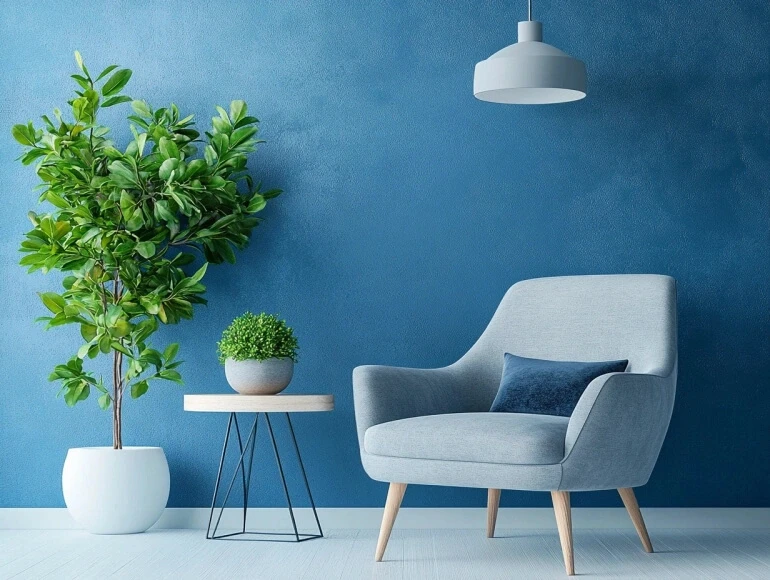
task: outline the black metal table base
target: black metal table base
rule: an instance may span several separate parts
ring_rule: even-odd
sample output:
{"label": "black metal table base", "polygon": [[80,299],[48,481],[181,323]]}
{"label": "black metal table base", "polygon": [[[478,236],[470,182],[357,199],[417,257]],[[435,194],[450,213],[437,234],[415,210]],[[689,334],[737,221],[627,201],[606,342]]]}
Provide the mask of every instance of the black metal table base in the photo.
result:
{"label": "black metal table base", "polygon": [[[324,537],[292,424],[288,413],[284,413],[291,437],[317,527],[318,533],[300,533],[298,529],[281,459],[270,418],[267,412],[255,414],[253,425],[245,442],[243,440],[236,413],[230,413],[221,457],[215,485],[206,537],[208,539],[225,539],[234,540],[299,542]],[[258,532],[246,530],[249,493],[258,426],[260,415],[264,415],[266,421],[294,532]],[[243,513],[241,530],[217,535],[217,531],[226,505],[240,472],[243,492]],[[217,508],[217,499],[221,486],[224,463],[233,426],[234,426],[240,454],[236,468],[223,499],[221,507]],[[218,509],[218,516],[213,520]]]}

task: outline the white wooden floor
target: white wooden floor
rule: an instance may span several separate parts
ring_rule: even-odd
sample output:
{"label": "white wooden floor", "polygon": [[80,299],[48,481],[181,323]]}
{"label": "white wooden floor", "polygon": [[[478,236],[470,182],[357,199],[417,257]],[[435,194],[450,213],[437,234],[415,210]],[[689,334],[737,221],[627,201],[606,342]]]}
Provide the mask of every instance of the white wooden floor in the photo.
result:
{"label": "white wooden floor", "polygon": [[[57,579],[81,578],[170,579],[368,579],[472,579],[565,578],[556,530],[500,530],[496,539],[487,539],[483,530],[394,530],[383,563],[373,563],[377,530],[328,530],[326,538],[295,544],[239,541],[205,540],[203,530],[159,530],[132,536],[92,536],[80,531],[0,530],[0,578]],[[575,529],[575,572],[582,577],[617,578],[770,579],[770,530],[649,530],[657,554],[644,554],[633,529],[603,530]]]}

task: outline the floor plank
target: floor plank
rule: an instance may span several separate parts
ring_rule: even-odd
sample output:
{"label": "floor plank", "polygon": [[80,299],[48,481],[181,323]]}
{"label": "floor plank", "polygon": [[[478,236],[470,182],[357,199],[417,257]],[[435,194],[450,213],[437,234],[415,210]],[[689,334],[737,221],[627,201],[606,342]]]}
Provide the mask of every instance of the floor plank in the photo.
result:
{"label": "floor plank", "polygon": [[[206,540],[202,530],[159,530],[131,536],[94,536],[78,531],[50,530],[0,530],[0,580],[50,578],[58,580],[83,579],[190,579],[225,578],[232,580],[252,578],[313,580],[346,579],[489,580],[565,578],[557,530],[498,530],[495,538],[487,538],[483,530],[416,530],[395,528],[382,563],[373,562],[378,530],[327,530],[325,539],[294,543]],[[645,554],[633,529],[576,529],[575,534],[575,572],[586,578],[648,578],[656,580],[770,578],[770,530],[725,529],[721,530],[649,530],[656,553]]]}

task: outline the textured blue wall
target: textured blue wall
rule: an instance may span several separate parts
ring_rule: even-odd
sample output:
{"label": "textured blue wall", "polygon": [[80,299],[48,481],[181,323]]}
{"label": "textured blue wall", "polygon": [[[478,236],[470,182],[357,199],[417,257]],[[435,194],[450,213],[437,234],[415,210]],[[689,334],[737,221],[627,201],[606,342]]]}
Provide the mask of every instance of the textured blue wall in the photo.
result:
{"label": "textured blue wall", "polygon": [[[359,464],[349,375],[356,364],[375,363],[431,367],[453,362],[479,335],[508,286],[521,278],[562,274],[649,272],[671,274],[680,282],[680,382],[673,422],[652,480],[638,495],[649,506],[770,506],[769,368],[770,364],[770,119],[770,7],[766,1],[536,2],[536,16],[545,22],[545,39],[587,62],[590,97],[575,104],[528,108],[480,103],[472,97],[473,65],[515,39],[516,21],[525,17],[524,1],[383,1],[87,2],[10,2],[2,8],[0,64],[0,321],[0,506],[61,506],[60,469],[68,447],[110,444],[110,418],[91,401],[68,410],[46,379],[49,369],[78,348],[77,332],[67,328],[44,332],[31,321],[44,312],[34,292],[57,287],[56,277],[28,276],[16,264],[27,211],[35,206],[34,173],[12,161],[19,153],[9,127],[47,112],[68,98],[75,48],[95,70],[114,61],[135,70],[129,93],[159,106],[172,100],[206,124],[215,106],[243,97],[262,120],[262,136],[270,142],[251,158],[255,174],[288,192],[265,210],[265,220],[236,267],[213,267],[207,279],[210,305],[197,311],[196,320],[163,330],[162,340],[180,339],[187,386],[155,386],[142,401],[129,401],[125,411],[126,444],[163,445],[172,469],[171,506],[206,506],[221,444],[224,417],[182,412],[182,393],[228,392],[213,346],[224,326],[244,309],[278,311],[294,325],[303,348],[291,392],[333,392],[338,404],[334,413],[297,416],[296,426],[318,502],[321,506],[373,506],[383,504],[385,485],[369,481]],[[410,506],[483,505],[484,491],[415,487],[404,500]],[[255,505],[282,505],[272,462],[266,469]],[[547,505],[547,494],[507,493],[506,505]],[[576,505],[619,505],[613,494],[579,494]],[[125,140],[124,105],[104,116]]]}

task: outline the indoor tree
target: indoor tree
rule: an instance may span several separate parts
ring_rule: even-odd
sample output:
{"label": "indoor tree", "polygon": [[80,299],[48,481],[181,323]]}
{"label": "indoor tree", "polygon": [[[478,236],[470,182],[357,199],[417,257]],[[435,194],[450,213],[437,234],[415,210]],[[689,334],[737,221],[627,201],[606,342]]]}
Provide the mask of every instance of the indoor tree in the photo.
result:
{"label": "indoor tree", "polygon": [[[94,76],[75,52],[79,72],[71,76],[78,86],[66,114],[55,108],[52,119],[44,114],[40,129],[31,122],[13,126],[12,135],[26,148],[20,159],[25,166],[36,162],[41,201],[53,206],[45,213],[28,213],[33,226],[21,245],[22,263],[30,272],[58,270],[64,273],[63,291],[39,294],[50,315],[42,318],[49,328],[67,324],[78,325],[84,343],[70,360],[55,367],[48,380],[60,382],[65,403],[72,407],[96,389],[101,409],[113,408],[113,448],[122,449],[122,410],[125,391],[135,399],[147,392],[151,380],[181,381],[176,343],[169,344],[162,353],[148,343],[161,324],[173,324],[193,316],[193,305],[205,303],[202,281],[209,263],[235,262],[234,249],[243,249],[259,219],[254,217],[279,190],[261,191],[246,172],[247,155],[256,149],[258,119],[247,115],[246,102],[234,100],[227,111],[220,106],[209,130],[202,137],[194,127],[192,115],[183,117],[175,104],[155,110],[144,101],[134,100],[122,93],[133,72],[113,65]],[[131,102],[133,113],[128,117],[133,138],[122,150],[110,139],[110,130],[96,121],[100,109]],[[84,368],[84,360],[102,355],[112,356],[111,381]],[[196,254],[203,258],[203,265],[191,274],[184,269],[196,261]]]}

